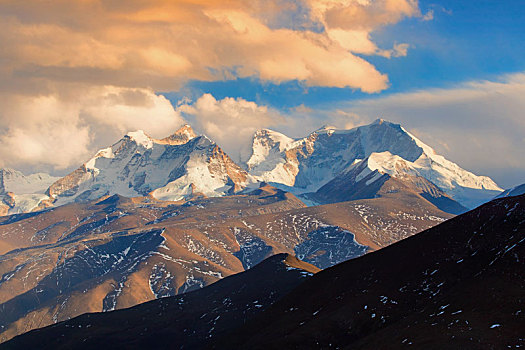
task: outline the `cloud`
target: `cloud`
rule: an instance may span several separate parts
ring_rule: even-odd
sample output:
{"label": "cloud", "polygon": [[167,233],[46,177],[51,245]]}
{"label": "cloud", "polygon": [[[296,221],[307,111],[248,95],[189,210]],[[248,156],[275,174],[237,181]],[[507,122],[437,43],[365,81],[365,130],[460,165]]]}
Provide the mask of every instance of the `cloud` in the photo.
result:
{"label": "cloud", "polygon": [[227,98],[219,101],[210,95],[204,95],[195,102],[185,102],[177,110],[200,129],[214,139],[236,158],[240,155],[236,152],[240,147],[245,157],[254,130],[262,128],[271,128],[293,137],[303,137],[324,124],[328,124],[347,129],[372,122],[379,117],[399,123],[441,154],[465,168],[478,174],[491,176],[502,187],[509,187],[525,182],[525,119],[522,114],[525,109],[525,72],[500,77],[491,81],[473,81],[446,88],[438,88],[393,94],[381,97],[363,99],[313,108],[301,105],[281,113],[270,108],[241,99]]}
{"label": "cloud", "polygon": [[[502,186],[507,187],[525,182],[525,126],[525,119],[522,114],[525,109],[525,72],[504,76],[493,81],[475,81],[448,88],[422,90],[406,93],[400,93],[378,98],[372,98],[349,102],[327,114],[340,116],[342,111],[349,113],[351,124],[362,124],[370,122],[379,117],[400,123],[440,153],[461,166],[480,174],[490,175]],[[344,118],[335,122],[340,126],[344,126]]]}
{"label": "cloud", "polygon": [[0,3],[0,19],[3,24],[0,40],[3,49],[1,74],[4,81],[3,88],[16,81],[20,87],[38,82],[43,90],[54,81],[84,82],[92,84],[132,87],[150,87],[157,91],[175,90],[190,79],[215,80],[252,76],[275,82],[300,79],[308,85],[350,87],[376,93],[386,88],[388,79],[371,64],[353,53],[381,54],[381,50],[371,41],[369,34],[380,27],[398,22],[405,17],[422,16],[415,0],[306,0],[302,1],[266,0],[245,1],[241,0],[219,1],[202,0],[154,1],[131,0],[124,2],[105,0],[92,1],[62,0],[50,2],[5,0]]}
{"label": "cloud", "polygon": [[193,103],[187,103],[180,105],[177,109],[197,130],[202,132],[220,145],[235,161],[246,160],[249,155],[252,137],[255,131],[262,128],[271,128],[285,123],[285,118],[277,111],[265,106],[260,106],[253,102],[245,100],[241,98],[234,98],[228,97],[221,100],[216,100],[211,94],[204,94]]}
{"label": "cloud", "polygon": [[150,90],[142,89],[119,88],[108,86],[85,88],[71,85],[67,96],[56,94],[35,97],[30,95],[0,95],[1,114],[0,143],[0,152],[1,166],[7,165],[23,169],[47,168],[51,170],[59,170],[78,166],[90,157],[99,148],[113,143],[129,130],[142,129],[155,137],[166,136],[184,121],[165,97],[157,95]]}
{"label": "cloud", "polygon": [[[72,0],[36,1],[1,0],[0,5],[0,127],[0,165],[27,168],[69,169],[76,166],[98,147],[109,144],[131,129],[143,129],[154,136],[163,136],[183,120],[178,111],[174,110],[167,100],[154,92],[177,90],[190,80],[212,81],[248,77],[279,83],[297,79],[307,86],[351,87],[369,93],[380,92],[388,87],[388,77],[359,54],[394,57],[406,54],[406,44],[397,44],[392,48],[378,48],[369,34],[383,26],[395,23],[406,17],[421,17],[417,2],[413,0],[230,0],[226,1],[204,0],[128,0],[124,2],[112,0]],[[281,119],[276,112],[240,99],[212,101],[211,96],[204,96],[184,111],[198,121],[198,126],[229,148],[233,144],[220,127],[233,131],[251,130],[255,127],[272,125]],[[220,118],[237,123],[234,127],[220,122]],[[241,110],[243,118],[228,115]]]}
{"label": "cloud", "polygon": [[434,19],[434,11],[435,10],[431,9],[424,15],[423,14],[422,20],[425,21],[430,21]]}

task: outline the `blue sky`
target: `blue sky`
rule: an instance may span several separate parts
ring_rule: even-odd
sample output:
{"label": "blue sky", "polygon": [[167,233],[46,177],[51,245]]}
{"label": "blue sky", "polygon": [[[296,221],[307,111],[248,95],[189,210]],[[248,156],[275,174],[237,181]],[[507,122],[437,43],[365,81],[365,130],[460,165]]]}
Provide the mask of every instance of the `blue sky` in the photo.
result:
{"label": "blue sky", "polygon": [[363,57],[389,76],[390,87],[380,93],[368,94],[352,88],[308,87],[297,81],[285,82],[277,84],[253,78],[208,82],[193,80],[189,82],[179,91],[164,94],[175,104],[181,97],[197,98],[204,93],[210,93],[218,99],[229,97],[241,97],[248,100],[282,109],[291,108],[302,104],[314,108],[355,99],[373,98],[394,93],[429,88],[448,87],[465,81],[480,80],[492,80],[503,74],[525,71],[525,1],[520,0],[432,1],[421,0],[419,4],[422,12],[432,11],[434,19],[425,21],[420,18],[409,18],[395,24],[384,27],[372,33],[373,40],[381,47],[390,47],[396,42],[406,42],[411,46],[406,57],[387,58],[373,55]]}

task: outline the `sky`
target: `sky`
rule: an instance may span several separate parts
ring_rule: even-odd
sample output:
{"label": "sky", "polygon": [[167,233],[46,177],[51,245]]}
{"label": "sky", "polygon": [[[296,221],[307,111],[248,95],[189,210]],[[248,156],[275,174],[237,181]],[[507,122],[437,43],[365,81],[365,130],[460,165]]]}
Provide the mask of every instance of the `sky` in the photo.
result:
{"label": "sky", "polygon": [[525,2],[521,0],[434,1],[420,0],[135,0],[122,1],[112,0],[0,0],[0,166],[17,168],[27,173],[41,171],[62,175],[77,167],[100,149],[112,144],[129,131],[140,129],[160,139],[187,122],[217,142],[235,159],[246,153],[253,132],[260,128],[271,128],[295,137],[301,137],[325,124],[349,128],[368,123],[380,117],[400,124],[444,156],[476,174],[491,176],[503,188],[525,183]]}

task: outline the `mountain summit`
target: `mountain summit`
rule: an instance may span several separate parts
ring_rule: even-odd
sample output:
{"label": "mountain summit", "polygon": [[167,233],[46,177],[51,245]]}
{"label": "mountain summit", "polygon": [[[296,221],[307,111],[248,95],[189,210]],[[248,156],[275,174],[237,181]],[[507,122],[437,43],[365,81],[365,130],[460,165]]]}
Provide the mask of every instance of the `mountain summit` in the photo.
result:
{"label": "mountain summit", "polygon": [[29,175],[25,175],[21,172],[10,168],[2,168],[0,171],[0,215],[14,214],[42,209],[51,204],[46,200],[50,199],[44,193],[51,184],[60,178],[44,173],[38,173]]}
{"label": "mountain summit", "polygon": [[[356,176],[358,181],[366,177],[370,184],[385,174],[399,179],[408,177],[424,179],[464,207],[471,208],[489,200],[503,190],[491,179],[485,176],[478,176],[461,168],[456,164],[439,155],[430,147],[408,132],[398,124],[379,119],[371,124],[347,130],[343,130],[328,126],[320,128],[304,138],[294,139],[275,131],[265,129],[255,133],[252,145],[252,154],[244,166],[257,180],[284,185],[298,193],[315,192],[339,176],[359,168],[361,172]],[[349,191],[348,186],[338,191]]]}
{"label": "mountain summit", "polygon": [[116,193],[131,197],[151,195],[159,199],[168,200],[178,200],[197,194],[216,196],[233,193],[245,187],[250,176],[231,160],[218,145],[205,136],[197,136],[189,125],[184,125],[172,135],[160,140],[152,138],[140,130],[129,133],[112,146],[101,150],[91,159],[76,170],[51,185],[47,192],[59,204],[75,201],[89,200]]}

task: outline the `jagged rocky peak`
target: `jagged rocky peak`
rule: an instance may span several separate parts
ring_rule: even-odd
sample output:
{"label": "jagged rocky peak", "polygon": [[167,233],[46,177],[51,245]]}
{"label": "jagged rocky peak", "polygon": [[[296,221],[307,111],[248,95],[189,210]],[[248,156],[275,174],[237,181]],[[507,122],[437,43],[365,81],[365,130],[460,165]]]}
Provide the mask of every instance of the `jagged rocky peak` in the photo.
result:
{"label": "jagged rocky peak", "polygon": [[254,142],[257,140],[264,141],[268,141],[268,140],[275,144],[281,144],[286,145],[294,141],[294,139],[287,136],[277,131],[276,131],[269,129],[262,129],[257,131],[256,131],[254,135]]}
{"label": "jagged rocky peak", "polygon": [[127,133],[124,138],[130,139],[139,145],[141,145],[146,148],[151,148],[155,140],[148,135],[142,130],[135,130],[137,131],[129,132]]}
{"label": "jagged rocky peak", "polygon": [[[181,145],[182,145],[195,138],[198,136],[193,129],[189,124],[184,124],[171,135],[161,139],[156,139],[152,137],[147,134],[142,130],[138,130],[129,132],[118,142],[113,146],[120,145],[129,141],[148,149],[152,148],[153,144]],[[108,148],[99,151],[99,154],[103,155],[108,152]]]}
{"label": "jagged rocky peak", "polygon": [[157,199],[168,200],[178,200],[191,197],[196,193],[206,196],[220,196],[236,192],[244,188],[249,178],[248,174],[232,161],[222,149],[204,135],[198,136],[187,123],[169,137],[160,140],[154,139],[141,131],[130,132],[112,146],[101,150],[90,160],[73,172],[50,186],[48,193],[60,204],[76,201],[92,200],[107,195],[118,194],[129,197],[146,196],[151,195]]}
{"label": "jagged rocky peak", "polygon": [[410,136],[397,124],[386,122],[381,122],[346,130],[336,128],[332,126],[324,126],[303,138],[293,139],[275,131],[265,130],[257,132],[254,138],[251,158],[246,163],[246,168],[250,170],[251,174],[267,182],[279,183],[308,191],[315,190],[331,179],[357,159],[363,159],[373,152],[389,151],[409,160],[415,160],[421,155],[422,150]]}
{"label": "jagged rocky peak", "polygon": [[185,124],[171,135],[165,138],[158,140],[160,143],[164,143],[172,145],[179,145],[187,143],[188,141],[197,137],[197,135],[189,124]]}

